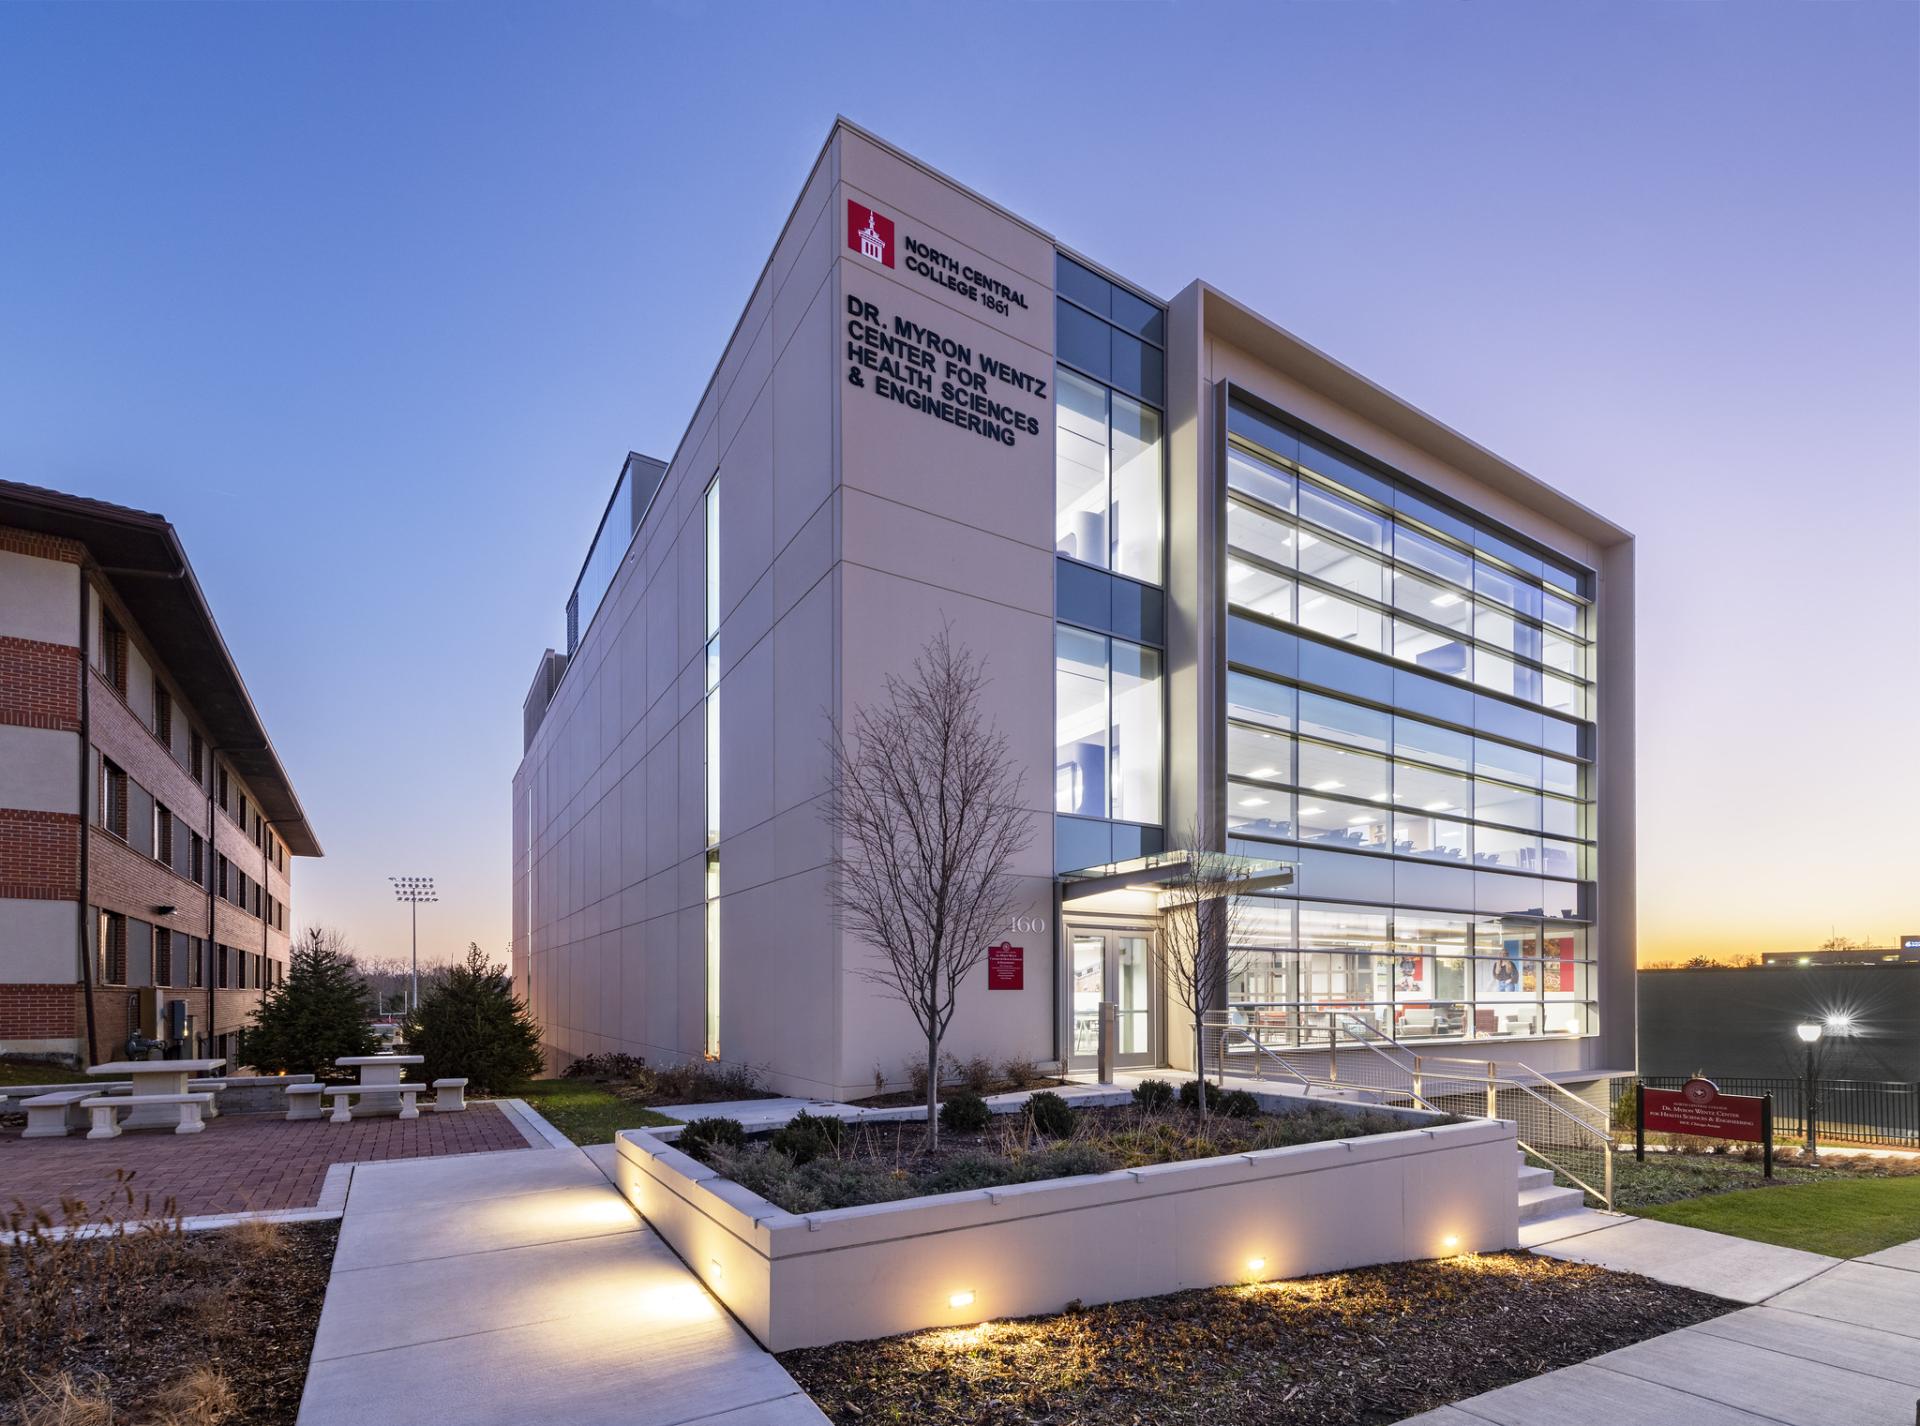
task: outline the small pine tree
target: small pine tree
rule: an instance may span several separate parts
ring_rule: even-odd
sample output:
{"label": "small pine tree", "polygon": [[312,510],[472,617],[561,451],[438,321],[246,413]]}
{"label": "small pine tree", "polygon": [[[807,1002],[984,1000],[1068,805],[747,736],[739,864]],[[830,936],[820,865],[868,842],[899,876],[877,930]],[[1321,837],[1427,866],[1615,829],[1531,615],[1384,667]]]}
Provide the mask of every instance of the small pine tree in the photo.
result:
{"label": "small pine tree", "polygon": [[241,1061],[263,1072],[311,1073],[322,1078],[353,1078],[336,1069],[333,1061],[340,1057],[376,1054],[378,1043],[370,1024],[374,1012],[371,992],[338,934],[309,926],[291,949],[286,980],[264,992],[241,1039]]}
{"label": "small pine tree", "polygon": [[542,1031],[525,1002],[515,996],[504,966],[490,963],[477,945],[471,943],[465,961],[452,967],[406,1020],[403,1032],[409,1051],[425,1056],[423,1078],[466,1077],[470,1094],[498,1094],[512,1091],[539,1074],[544,1064],[541,1048]]}

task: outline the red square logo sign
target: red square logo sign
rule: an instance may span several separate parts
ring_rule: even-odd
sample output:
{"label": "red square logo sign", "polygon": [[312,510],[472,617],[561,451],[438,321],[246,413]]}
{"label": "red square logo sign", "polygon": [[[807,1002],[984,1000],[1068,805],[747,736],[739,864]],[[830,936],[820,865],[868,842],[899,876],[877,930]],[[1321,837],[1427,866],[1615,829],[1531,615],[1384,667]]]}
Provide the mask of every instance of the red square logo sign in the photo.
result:
{"label": "red square logo sign", "polygon": [[889,268],[895,267],[893,220],[862,204],[848,199],[847,210],[847,244],[850,249]]}
{"label": "red square logo sign", "polygon": [[1019,990],[1023,988],[1023,962],[1024,948],[1004,943],[988,948],[989,990]]}

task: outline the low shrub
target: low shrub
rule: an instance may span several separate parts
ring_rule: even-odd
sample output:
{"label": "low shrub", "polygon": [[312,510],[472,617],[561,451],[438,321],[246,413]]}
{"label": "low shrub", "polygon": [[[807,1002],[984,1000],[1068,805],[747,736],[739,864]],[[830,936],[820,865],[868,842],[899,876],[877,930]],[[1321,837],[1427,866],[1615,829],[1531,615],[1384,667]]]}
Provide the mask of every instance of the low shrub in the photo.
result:
{"label": "low shrub", "polygon": [[988,1127],[992,1118],[991,1111],[981,1096],[970,1090],[960,1090],[949,1096],[942,1102],[939,1113],[940,1126],[952,1132],[965,1133],[977,1132]]}
{"label": "low shrub", "polygon": [[829,1116],[817,1116],[803,1110],[773,1135],[770,1148],[788,1156],[797,1165],[804,1165],[816,1159],[837,1154],[845,1127],[840,1119]]}
{"label": "low shrub", "polygon": [[917,1101],[924,1102],[927,1098],[929,1087],[928,1067],[924,1061],[910,1059],[906,1064],[906,1071],[909,1087]]}
{"label": "low shrub", "polygon": [[561,1071],[561,1078],[631,1079],[647,1067],[643,1058],[618,1052],[607,1052],[576,1058]]}
{"label": "low shrub", "polygon": [[1139,1108],[1152,1112],[1166,1109],[1172,1102],[1174,1094],[1172,1085],[1163,1080],[1149,1078],[1140,1081],[1132,1091],[1133,1102]]}
{"label": "low shrub", "polygon": [[973,1056],[961,1062],[959,1078],[968,1090],[976,1094],[985,1094],[995,1083],[995,1067],[992,1061],[983,1056]]}
{"label": "low shrub", "polygon": [[1052,1091],[1040,1091],[1030,1096],[1026,1105],[1026,1113],[1035,1131],[1049,1138],[1063,1139],[1072,1135],[1075,1119],[1074,1110],[1062,1096]]}
{"label": "low shrub", "polygon": [[643,1105],[713,1103],[768,1097],[760,1082],[760,1072],[752,1066],[692,1060],[680,1064],[652,1069],[640,1064],[629,1074],[634,1095]]}
{"label": "low shrub", "polygon": [[701,1162],[707,1162],[712,1151],[717,1147],[736,1149],[744,1147],[746,1141],[743,1127],[738,1120],[724,1117],[709,1117],[695,1120],[688,1124],[675,1141],[675,1147]]}
{"label": "low shrub", "polygon": [[1227,1117],[1237,1119],[1252,1119],[1260,1113],[1260,1105],[1256,1096],[1251,1092],[1239,1089],[1229,1089],[1216,1095],[1211,1105],[1214,1111]]}
{"label": "low shrub", "polygon": [[1199,1079],[1191,1079],[1181,1083],[1178,1092],[1179,1103],[1185,1109],[1194,1110],[1199,1108],[1205,1083]]}
{"label": "low shrub", "polygon": [[946,1159],[920,1181],[917,1192],[928,1195],[968,1191],[1007,1183],[1013,1170],[1007,1160],[984,1153],[965,1153],[954,1155]]}
{"label": "low shrub", "polygon": [[1003,1073],[1006,1080],[1014,1089],[1026,1089],[1041,1078],[1041,1072],[1036,1062],[1028,1058],[1016,1056],[1007,1060],[1003,1067]]}

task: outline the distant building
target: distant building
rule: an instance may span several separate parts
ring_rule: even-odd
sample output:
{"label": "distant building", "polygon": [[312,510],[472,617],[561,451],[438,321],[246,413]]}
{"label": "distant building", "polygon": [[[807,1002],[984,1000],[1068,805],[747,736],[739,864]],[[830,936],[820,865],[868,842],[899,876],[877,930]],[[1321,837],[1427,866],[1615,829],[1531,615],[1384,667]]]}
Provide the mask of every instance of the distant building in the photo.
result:
{"label": "distant building", "polygon": [[1920,964],[1920,935],[1901,936],[1898,946],[1879,948],[1860,947],[1844,949],[1765,953],[1761,957],[1761,967],[1820,966],[1855,966],[1889,964]]}
{"label": "distant building", "polygon": [[285,977],[293,856],[319,856],[317,842],[170,523],[162,516],[0,480],[0,1053],[57,1055],[93,1063],[123,1058],[132,1029],[200,1055],[229,1056],[261,990]]}

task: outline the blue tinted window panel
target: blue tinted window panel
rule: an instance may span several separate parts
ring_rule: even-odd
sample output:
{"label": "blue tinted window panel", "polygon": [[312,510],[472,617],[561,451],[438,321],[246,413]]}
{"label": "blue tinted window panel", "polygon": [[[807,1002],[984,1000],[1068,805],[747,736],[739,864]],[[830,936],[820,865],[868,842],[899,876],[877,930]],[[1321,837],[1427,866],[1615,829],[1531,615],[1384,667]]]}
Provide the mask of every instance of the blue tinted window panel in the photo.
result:
{"label": "blue tinted window panel", "polygon": [[1504,875],[1499,872],[1475,872],[1475,908],[1478,912],[1506,915],[1541,915],[1543,908],[1543,889],[1541,880],[1537,878]]}
{"label": "blue tinted window panel", "polygon": [[1112,381],[1111,341],[1112,329],[1105,323],[1064,302],[1056,302],[1058,359],[1104,381]]}
{"label": "blue tinted window panel", "polygon": [[1110,369],[1113,385],[1157,406],[1164,405],[1164,358],[1160,350],[1116,329],[1109,329],[1111,345]]}
{"label": "blue tinted window panel", "polygon": [[1477,548],[1495,555],[1517,569],[1537,577],[1543,573],[1544,563],[1538,556],[1484,529],[1476,529],[1473,542]]}
{"label": "blue tinted window panel", "polygon": [[1116,286],[1111,288],[1111,320],[1118,326],[1157,345],[1164,345],[1164,317],[1161,309],[1155,304],[1147,302]]}
{"label": "blue tinted window panel", "polygon": [[1104,821],[1067,817],[1055,817],[1056,869],[1063,872],[1108,865],[1112,860],[1112,824]]}
{"label": "blue tinted window panel", "polygon": [[1300,448],[1300,438],[1287,427],[1236,403],[1229,406],[1228,421],[1229,431],[1288,460],[1298,460]]}
{"label": "blue tinted window panel", "polygon": [[1362,468],[1346,458],[1328,449],[1303,440],[1301,444],[1299,460],[1302,465],[1384,505],[1391,505],[1394,497],[1394,487],[1387,481]]}
{"label": "blue tinted window panel", "polygon": [[1540,745],[1550,751],[1572,756],[1580,756],[1580,730],[1578,725],[1556,717],[1542,715],[1542,736]]}
{"label": "blue tinted window panel", "polygon": [[1164,596],[1161,590],[1120,577],[1110,577],[1112,631],[1135,642],[1163,646],[1165,641]]}
{"label": "blue tinted window panel", "polygon": [[1475,695],[1469,690],[1404,670],[1394,670],[1392,703],[1409,712],[1465,726],[1473,726]]}
{"label": "blue tinted window panel", "polygon": [[1483,695],[1475,695],[1474,726],[1480,730],[1538,747],[1542,743],[1544,716],[1536,711],[1532,711]]}
{"label": "blue tinted window panel", "polygon": [[1296,871],[1297,894],[1318,899],[1389,902],[1393,900],[1393,862],[1361,852],[1353,853],[1313,848],[1300,848],[1297,852],[1299,864]]}
{"label": "blue tinted window panel", "polygon": [[1298,677],[1301,655],[1300,642],[1295,636],[1240,617],[1230,617],[1228,632],[1228,660],[1286,678]]}
{"label": "blue tinted window panel", "polygon": [[1469,869],[1402,861],[1393,863],[1394,881],[1394,901],[1399,905],[1458,911],[1472,911],[1475,903],[1474,873]]}
{"label": "blue tinted window panel", "polygon": [[1056,560],[1056,613],[1060,620],[1089,628],[1107,630],[1111,621],[1110,575],[1069,560]]}
{"label": "blue tinted window panel", "polygon": [[1059,255],[1056,266],[1056,288],[1059,293],[1091,311],[1104,317],[1110,315],[1112,287],[1104,278],[1080,265],[1064,255]]}
{"label": "blue tinted window panel", "polygon": [[1449,535],[1470,546],[1474,543],[1474,529],[1469,522],[1409,492],[1396,489],[1393,504],[1396,509],[1429,528]]}
{"label": "blue tinted window panel", "polygon": [[1314,642],[1301,640],[1299,651],[1299,678],[1303,682],[1383,703],[1391,702],[1394,671],[1390,666]]}

